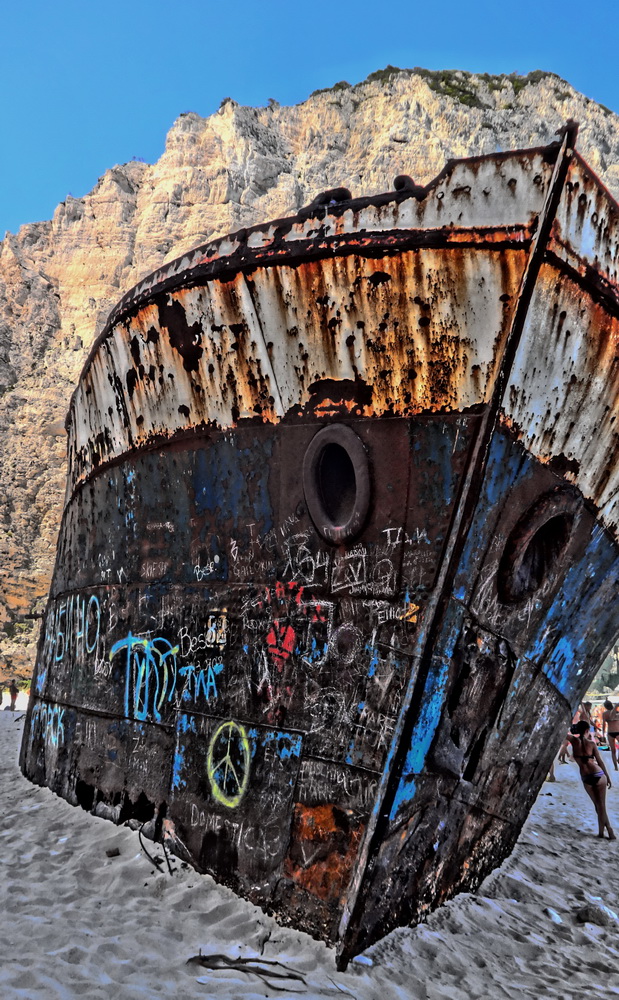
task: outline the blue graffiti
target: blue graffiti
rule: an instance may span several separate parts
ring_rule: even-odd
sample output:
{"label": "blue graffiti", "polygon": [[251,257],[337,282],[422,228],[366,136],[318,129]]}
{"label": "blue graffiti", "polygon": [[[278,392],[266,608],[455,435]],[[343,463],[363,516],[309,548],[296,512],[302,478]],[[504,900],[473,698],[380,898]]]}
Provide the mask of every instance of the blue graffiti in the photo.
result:
{"label": "blue graffiti", "polygon": [[62,661],[66,655],[75,658],[81,655],[94,653],[99,642],[101,623],[101,611],[99,598],[92,594],[88,600],[77,594],[53,606],[47,618],[43,654],[43,662],[46,667],[52,660],[57,663]]}
{"label": "blue graffiti", "polygon": [[216,678],[223,670],[224,666],[223,662],[210,663],[203,667],[193,664],[184,666],[179,669],[179,674],[186,679],[182,695],[182,701],[196,702],[202,693],[207,703],[218,697]]}
{"label": "blue graffiti", "polygon": [[426,682],[423,706],[411,740],[399,785],[394,800],[390,815],[391,820],[395,819],[400,807],[414,798],[416,787],[415,776],[422,773],[427,755],[442,715],[444,695],[448,672],[448,660],[435,664]]}
{"label": "blue graffiti", "polygon": [[376,669],[380,662],[380,658],[377,648],[369,644],[366,644],[365,648],[367,652],[369,652],[371,657],[368,669],[368,677],[373,678],[376,673]]}
{"label": "blue graffiti", "polygon": [[[304,637],[304,643],[297,644],[294,651],[295,655],[302,656],[304,662],[310,665],[321,665],[324,661],[328,651],[328,641],[324,640],[319,642],[313,635]],[[309,623],[310,628],[313,623]]]}
{"label": "blue graffiti", "polygon": [[58,705],[49,705],[41,702],[35,706],[32,713],[31,732],[31,740],[34,740],[37,730],[46,742],[57,748],[65,741],[64,719],[65,709]]}
{"label": "blue graffiti", "polygon": [[302,744],[302,736],[299,734],[294,734],[278,731],[260,731],[255,728],[250,728],[247,733],[250,741],[251,753],[253,759],[259,742],[264,749],[271,744],[280,760],[285,761],[294,757],[298,758],[300,756]]}
{"label": "blue graffiti", "polygon": [[197,735],[196,724],[194,718],[185,714],[181,714],[178,718],[177,723],[177,741],[173,760],[172,779],[172,789],[177,790],[185,788],[187,783],[183,774],[185,766],[186,743],[181,738],[189,732]]}
{"label": "blue graffiti", "polygon": [[151,640],[135,636],[130,632],[126,637],[118,641],[112,646],[109,656],[111,662],[120,651],[126,650],[125,707],[125,714],[138,720],[146,720],[150,716],[157,722],[161,722],[161,709],[166,700],[170,703],[176,688],[176,656],[179,650],[178,646],[173,647],[169,641],[160,637]]}
{"label": "blue graffiti", "polygon": [[47,676],[47,668],[48,667],[37,669],[36,675],[35,686],[35,690],[37,694],[41,694],[43,692]]}
{"label": "blue graffiti", "polygon": [[489,457],[483,488],[478,501],[473,522],[467,536],[454,586],[454,598],[465,602],[470,599],[472,588],[476,585],[479,568],[485,556],[488,544],[488,539],[494,531],[495,518],[513,486],[523,484],[533,474],[533,461],[516,446],[506,439],[502,433],[496,433],[491,441]]}
{"label": "blue graffiti", "polygon": [[402,806],[411,802],[416,792],[416,776],[423,772],[429,750],[442,717],[446,689],[450,663],[453,659],[455,647],[461,630],[464,611],[459,605],[451,604],[441,640],[437,641],[437,648],[443,651],[441,655],[435,657],[425,682],[421,709],[412,734],[398,786],[390,813],[390,820],[394,820]]}

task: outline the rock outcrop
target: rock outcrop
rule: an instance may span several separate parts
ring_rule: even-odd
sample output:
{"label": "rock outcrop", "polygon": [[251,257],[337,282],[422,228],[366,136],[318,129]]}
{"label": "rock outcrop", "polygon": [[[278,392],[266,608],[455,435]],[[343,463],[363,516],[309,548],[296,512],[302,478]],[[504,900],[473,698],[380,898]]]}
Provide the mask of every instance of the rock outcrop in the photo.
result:
{"label": "rock outcrop", "polygon": [[536,72],[526,77],[475,75],[460,72],[400,71],[389,67],[354,87],[342,82],[296,106],[242,107],[229,98],[207,119],[193,113],[181,115],[168,134],[165,152],[155,165],[132,162],[108,170],[89,194],[60,203],[51,221],[24,226],[0,244],[0,427],[3,443],[0,483],[3,499],[0,521],[0,678],[31,675],[40,620],[51,576],[64,492],[65,466],[64,415],[88,350],[118,298],[145,274],[189,248],[237,228],[293,213],[323,189],[344,185],[356,196],[391,189],[395,175],[406,172],[423,184],[435,176],[450,157],[549,143],[568,117],[580,122],[579,148],[615,196],[619,197],[619,117],[553,75]]}

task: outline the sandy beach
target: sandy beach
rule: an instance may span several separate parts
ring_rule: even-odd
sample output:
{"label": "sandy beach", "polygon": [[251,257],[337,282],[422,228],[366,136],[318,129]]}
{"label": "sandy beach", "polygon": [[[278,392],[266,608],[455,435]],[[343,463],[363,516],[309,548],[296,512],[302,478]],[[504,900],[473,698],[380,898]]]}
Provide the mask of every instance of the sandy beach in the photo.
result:
{"label": "sandy beach", "polygon": [[[4,808],[0,830],[1,849],[2,959],[0,966],[1,1000],[71,1000],[77,998],[136,1000],[159,997],[192,998],[335,997],[351,996],[360,1000],[469,1000],[527,997],[619,996],[613,977],[619,972],[619,842],[598,841],[593,808],[582,789],[575,764],[557,765],[557,782],[545,783],[511,858],[473,894],[462,894],[432,915],[426,924],[396,931],[352,963],[346,973],[335,972],[333,951],[304,934],[280,927],[261,911],[172,858],[170,874],[160,847],[145,840],[146,850],[160,862],[157,868],[143,851],[137,832],[85,813],[23,778],[17,765],[24,713],[0,710],[0,791]],[[619,780],[609,793],[609,816],[619,829]]]}

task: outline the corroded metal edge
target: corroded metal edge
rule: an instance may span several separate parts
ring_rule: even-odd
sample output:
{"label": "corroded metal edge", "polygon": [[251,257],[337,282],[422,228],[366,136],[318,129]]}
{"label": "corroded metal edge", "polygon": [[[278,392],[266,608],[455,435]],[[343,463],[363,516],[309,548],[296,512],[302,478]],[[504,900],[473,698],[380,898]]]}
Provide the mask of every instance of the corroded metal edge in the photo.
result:
{"label": "corroded metal edge", "polygon": [[439,575],[418,635],[414,657],[419,664],[416,683],[409,690],[401,708],[392,743],[390,758],[384,769],[374,807],[361,847],[358,860],[347,895],[338,932],[338,967],[345,968],[351,955],[350,942],[355,941],[358,931],[355,925],[362,921],[362,888],[368,865],[372,864],[386,833],[387,818],[391,813],[410,743],[415,719],[421,706],[425,684],[441,622],[445,616],[458,567],[478,501],[489,456],[490,441],[496,429],[505,390],[525,326],[527,314],[562,191],[577,134],[576,127],[566,130],[557,158],[536,233],[522,278],[516,307],[489,405],[484,411],[462,487]]}

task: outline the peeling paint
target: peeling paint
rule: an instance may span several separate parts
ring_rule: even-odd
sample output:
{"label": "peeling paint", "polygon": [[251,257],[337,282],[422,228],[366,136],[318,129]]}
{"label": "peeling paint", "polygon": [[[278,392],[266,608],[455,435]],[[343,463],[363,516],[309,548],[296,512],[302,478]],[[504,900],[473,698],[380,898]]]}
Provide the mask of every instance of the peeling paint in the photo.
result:
{"label": "peeling paint", "polygon": [[55,572],[41,637],[20,766],[28,776],[87,809],[150,824],[180,855],[286,921],[338,946],[340,964],[397,925],[417,921],[459,889],[474,889],[513,845],[576,702],[616,634],[619,496],[617,408],[619,315],[617,207],[573,148],[572,125],[550,147],[451,162],[430,185],[331,205],[314,203],[294,218],[255,227],[187,253],[146,278],[120,301],[85,365],[68,416],[69,478]]}

